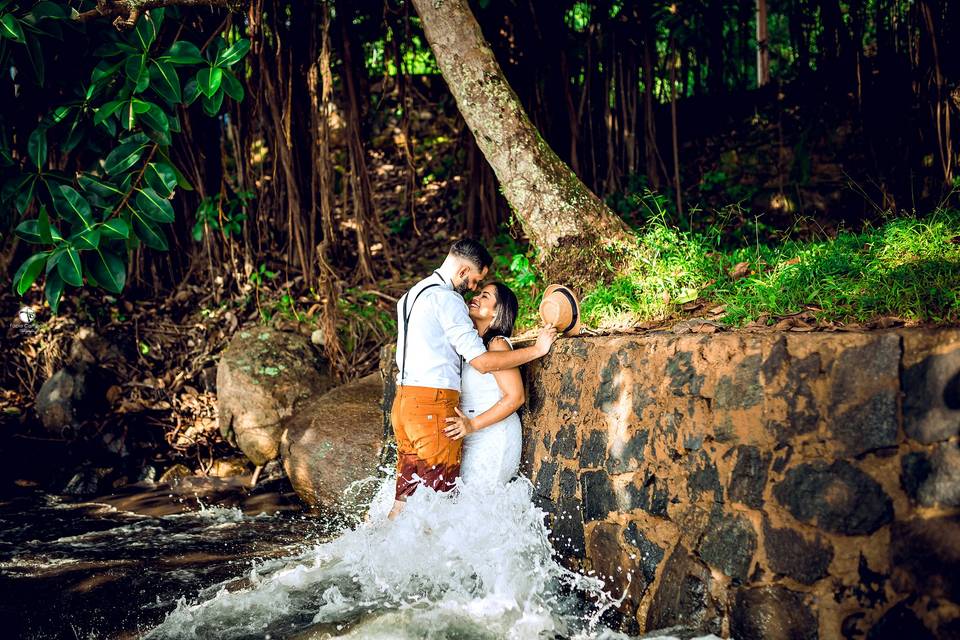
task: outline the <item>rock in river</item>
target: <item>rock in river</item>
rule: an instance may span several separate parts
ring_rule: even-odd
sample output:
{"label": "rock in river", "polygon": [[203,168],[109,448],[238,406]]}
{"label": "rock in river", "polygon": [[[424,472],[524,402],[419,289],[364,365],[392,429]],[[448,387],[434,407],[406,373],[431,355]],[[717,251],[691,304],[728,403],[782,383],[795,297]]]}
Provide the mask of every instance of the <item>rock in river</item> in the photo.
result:
{"label": "rock in river", "polygon": [[322,396],[303,404],[285,424],[281,445],[281,457],[285,471],[298,495],[309,504],[335,505],[343,499],[343,491],[353,482],[376,474],[385,440],[381,420],[383,385],[379,374],[375,373],[337,388]]}
{"label": "rock in river", "polygon": [[217,374],[218,405],[220,430],[226,440],[236,444],[254,464],[261,465],[277,457],[283,420],[294,414],[294,409],[306,399],[318,397],[335,385],[323,360],[307,338],[298,334],[257,327],[237,333],[221,356]]}

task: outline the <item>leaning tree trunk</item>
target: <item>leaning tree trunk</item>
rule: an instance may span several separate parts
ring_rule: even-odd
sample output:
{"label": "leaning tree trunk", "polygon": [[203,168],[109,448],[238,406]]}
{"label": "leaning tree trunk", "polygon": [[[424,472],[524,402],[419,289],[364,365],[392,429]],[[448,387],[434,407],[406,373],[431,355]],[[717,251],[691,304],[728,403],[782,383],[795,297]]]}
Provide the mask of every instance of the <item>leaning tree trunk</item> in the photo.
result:
{"label": "leaning tree trunk", "polygon": [[478,144],[499,180],[505,197],[519,219],[531,242],[539,251],[545,276],[583,285],[606,275],[603,258],[610,255],[602,249],[622,247],[630,238],[626,226],[573,172],[546,143],[531,122],[516,94],[509,85],[466,0],[413,0],[441,72]]}

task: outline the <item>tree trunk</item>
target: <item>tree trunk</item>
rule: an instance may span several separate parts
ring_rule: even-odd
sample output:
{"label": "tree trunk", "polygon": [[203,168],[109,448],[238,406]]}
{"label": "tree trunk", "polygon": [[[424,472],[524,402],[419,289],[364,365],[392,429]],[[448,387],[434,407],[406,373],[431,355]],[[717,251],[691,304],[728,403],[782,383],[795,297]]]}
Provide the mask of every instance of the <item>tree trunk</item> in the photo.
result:
{"label": "tree trunk", "polygon": [[770,81],[768,38],[767,19],[767,11],[766,0],[756,0],[756,30],[757,52],[757,86],[762,87]]}
{"label": "tree trunk", "polygon": [[531,242],[538,249],[546,275],[578,280],[577,284],[586,284],[603,272],[600,249],[630,239],[626,226],[596,195],[591,192],[548,146],[530,121],[517,96],[508,83],[465,0],[413,0],[441,72],[457,102],[459,109],[500,182],[505,197],[518,217]]}

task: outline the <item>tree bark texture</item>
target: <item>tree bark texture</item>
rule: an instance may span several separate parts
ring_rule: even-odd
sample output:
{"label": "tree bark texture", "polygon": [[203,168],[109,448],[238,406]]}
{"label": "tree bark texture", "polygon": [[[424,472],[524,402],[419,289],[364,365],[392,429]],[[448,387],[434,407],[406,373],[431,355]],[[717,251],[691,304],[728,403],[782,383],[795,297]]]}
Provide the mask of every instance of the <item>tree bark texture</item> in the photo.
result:
{"label": "tree bark texture", "polygon": [[[580,251],[627,239],[627,227],[595,194],[591,192],[546,143],[531,122],[516,94],[509,85],[465,0],[413,0],[413,4],[421,17],[424,30],[445,79],[467,124],[501,184],[504,195],[542,259],[555,256],[559,248],[575,247]],[[558,269],[547,269],[559,274],[570,275]]]}

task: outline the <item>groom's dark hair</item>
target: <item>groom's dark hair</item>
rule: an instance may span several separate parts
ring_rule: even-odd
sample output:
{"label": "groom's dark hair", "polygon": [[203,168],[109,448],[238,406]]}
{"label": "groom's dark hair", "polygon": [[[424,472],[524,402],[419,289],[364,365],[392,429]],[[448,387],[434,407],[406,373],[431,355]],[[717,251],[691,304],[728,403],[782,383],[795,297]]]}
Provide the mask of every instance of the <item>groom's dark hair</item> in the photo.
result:
{"label": "groom's dark hair", "polygon": [[449,254],[468,261],[475,265],[480,272],[491,265],[493,260],[490,254],[484,246],[474,239],[469,238],[465,238],[454,243],[450,249]]}

